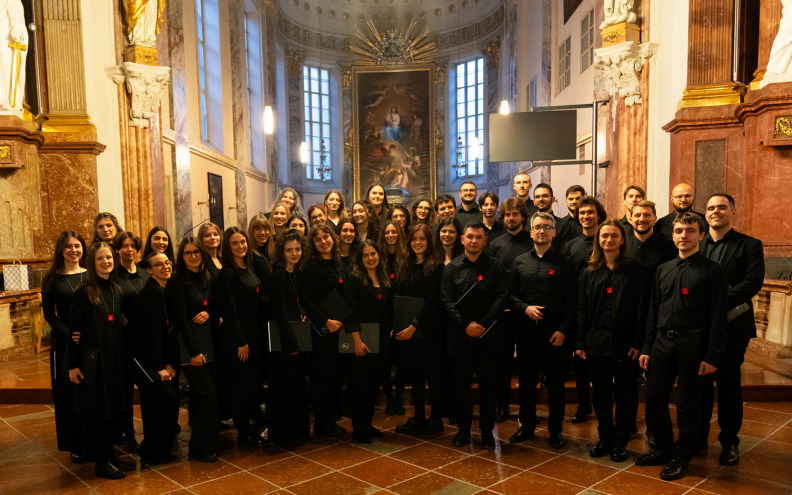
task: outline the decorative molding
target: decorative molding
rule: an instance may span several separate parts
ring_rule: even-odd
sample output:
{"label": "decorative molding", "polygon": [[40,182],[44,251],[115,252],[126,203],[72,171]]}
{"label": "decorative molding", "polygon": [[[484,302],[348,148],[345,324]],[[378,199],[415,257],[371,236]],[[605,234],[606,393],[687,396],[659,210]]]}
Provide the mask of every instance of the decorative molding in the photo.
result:
{"label": "decorative molding", "polygon": [[630,41],[640,42],[640,29],[636,24],[626,23],[626,22],[610,26],[602,29],[601,33],[603,48]]}
{"label": "decorative molding", "polygon": [[787,138],[792,138],[792,116],[787,115],[785,116],[778,116],[775,118],[774,133],[774,138],[778,138],[778,136],[783,136]]}
{"label": "decorative molding", "polygon": [[351,87],[352,83],[352,78],[353,76],[351,64],[346,63],[342,63],[338,65],[342,80],[342,87]]}
{"label": "decorative molding", "polygon": [[617,95],[625,100],[626,107],[642,103],[642,91],[641,82],[638,74],[642,71],[646,59],[651,59],[657,52],[659,45],[655,43],[646,43],[639,45],[635,42],[631,41],[617,45],[594,50],[594,65],[602,74],[608,93],[612,96]]}
{"label": "decorative molding", "polygon": [[491,68],[496,69],[499,67],[500,57],[501,40],[499,36],[488,41],[485,48],[482,53],[486,60],[487,68]]}
{"label": "decorative molding", "polygon": [[[364,33],[359,29],[355,32],[356,40],[350,44],[349,50],[362,58],[361,63],[369,65],[407,65],[417,63],[430,63],[434,60],[437,48],[433,35],[430,35],[430,28],[422,21],[408,18],[406,26],[400,29],[392,17],[386,21],[375,22],[374,18],[367,21],[368,32]],[[385,25],[391,26],[383,29]]]}
{"label": "decorative molding", "polygon": [[444,158],[444,138],[441,130],[437,122],[437,119],[435,119],[434,124],[434,139],[435,155],[437,160]]}
{"label": "decorative molding", "polygon": [[304,58],[303,54],[299,51],[295,50],[287,50],[286,56],[287,66],[287,72],[290,77],[302,77],[302,67],[304,62]]}
{"label": "decorative molding", "polygon": [[345,163],[351,163],[354,158],[354,141],[353,130],[351,126],[349,131],[344,142],[344,158]]}
{"label": "decorative molding", "polygon": [[685,88],[682,99],[678,102],[678,109],[683,108],[715,106],[741,104],[747,89],[742,83],[730,83],[728,84],[717,84],[694,86],[689,86]]}
{"label": "decorative molding", "polygon": [[435,74],[434,85],[444,85],[446,82],[448,69],[446,61],[440,61],[436,60],[434,63],[435,69]]}
{"label": "decorative molding", "polygon": [[158,113],[162,90],[170,81],[170,67],[144,65],[130,62],[126,62],[121,66],[113,66],[105,69],[108,76],[116,85],[124,83],[127,91],[131,95],[130,102],[129,115],[131,127],[148,128],[150,118]]}

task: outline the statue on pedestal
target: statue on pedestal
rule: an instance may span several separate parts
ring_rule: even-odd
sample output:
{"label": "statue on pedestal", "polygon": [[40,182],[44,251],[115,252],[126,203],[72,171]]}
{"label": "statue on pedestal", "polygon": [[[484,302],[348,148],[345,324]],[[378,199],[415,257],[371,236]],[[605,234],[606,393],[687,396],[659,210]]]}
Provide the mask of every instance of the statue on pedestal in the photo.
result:
{"label": "statue on pedestal", "polygon": [[774,40],[768,62],[764,80],[768,76],[782,74],[789,74],[791,79],[792,77],[792,59],[792,0],[781,0],[783,8],[778,33]]}
{"label": "statue on pedestal", "polygon": [[600,26],[600,30],[610,26],[622,23],[635,23],[637,19],[637,15],[632,11],[634,4],[634,0],[604,0],[604,9],[605,19]]}
{"label": "statue on pedestal", "polygon": [[165,6],[165,0],[124,0],[126,14],[127,34],[130,44],[139,46],[156,47],[156,37],[160,30],[163,19],[162,16]]}
{"label": "statue on pedestal", "polygon": [[25,82],[25,66],[28,44],[28,35],[21,0],[0,0],[0,114],[21,116]]}

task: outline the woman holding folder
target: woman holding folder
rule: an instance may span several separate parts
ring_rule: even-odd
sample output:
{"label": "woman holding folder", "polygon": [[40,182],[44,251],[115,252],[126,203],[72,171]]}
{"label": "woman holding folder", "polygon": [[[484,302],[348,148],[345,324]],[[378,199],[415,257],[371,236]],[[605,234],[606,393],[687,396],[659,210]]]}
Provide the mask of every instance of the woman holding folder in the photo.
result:
{"label": "woman holding folder", "polygon": [[[353,273],[348,290],[349,298],[353,311],[345,330],[353,336],[355,354],[353,364],[352,379],[353,409],[352,413],[353,437],[358,443],[371,443],[373,438],[383,437],[383,433],[371,425],[377,394],[383,353],[387,352],[388,338],[392,328],[392,294],[390,280],[385,274],[378,249],[373,241],[368,239],[361,242],[356,251]],[[375,340],[379,340],[379,346],[375,347]]]}
{"label": "woman holding folder", "polygon": [[217,318],[217,307],[216,282],[209,270],[212,261],[197,237],[186,237],[179,246],[176,263],[176,272],[168,283],[169,313],[179,340],[179,361],[189,384],[189,422],[192,431],[189,443],[189,458],[201,462],[217,462],[218,407],[214,345],[212,328]]}
{"label": "woman holding folder", "polygon": [[150,277],[138,296],[136,301],[135,344],[136,383],[140,392],[144,439],[139,448],[141,461],[151,465],[165,463],[172,459],[170,449],[176,432],[174,426],[178,420],[178,398],[177,389],[169,382],[177,377],[178,356],[175,335],[171,333],[165,288],[172,273],[172,263],[164,253],[154,253],[146,260]]}
{"label": "woman holding folder", "polygon": [[325,224],[311,228],[308,235],[309,256],[305,266],[300,292],[300,300],[312,325],[312,353],[310,379],[314,411],[314,435],[337,437],[345,434],[346,430],[337,424],[333,418],[333,409],[336,393],[339,388],[340,362],[338,351],[338,333],[351,310],[341,295],[347,281],[346,273],[342,269],[339,257],[339,240],[330,226]]}
{"label": "woman holding folder", "polygon": [[[304,237],[297,230],[288,230],[276,241],[274,265],[270,279],[270,295],[273,311],[273,319],[277,326],[270,325],[270,379],[269,383],[271,396],[269,436],[270,440],[286,448],[302,445],[308,441],[310,432],[310,422],[308,406],[308,393],[306,381],[306,349],[300,347],[300,341],[305,338],[310,339],[311,330],[301,306],[299,297],[302,278],[302,266]],[[279,351],[273,348],[274,335],[275,331],[281,347]],[[307,332],[308,335],[298,335],[298,332]]]}
{"label": "woman holding folder", "polygon": [[[443,431],[441,403],[445,400],[443,374],[443,365],[446,361],[445,317],[442,308],[440,288],[444,265],[435,258],[430,226],[421,222],[412,227],[407,236],[408,253],[407,262],[400,272],[397,281],[394,308],[394,338],[404,344],[400,353],[400,373],[411,386],[416,415],[403,424],[395,428],[398,433],[430,434]],[[432,400],[431,415],[427,421],[425,411],[425,381],[428,382]]]}

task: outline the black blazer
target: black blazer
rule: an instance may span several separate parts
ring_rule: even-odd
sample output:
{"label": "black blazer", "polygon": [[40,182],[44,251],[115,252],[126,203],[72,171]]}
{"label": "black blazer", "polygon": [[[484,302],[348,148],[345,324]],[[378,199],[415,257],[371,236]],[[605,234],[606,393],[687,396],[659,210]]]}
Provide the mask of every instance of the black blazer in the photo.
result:
{"label": "black blazer", "polygon": [[[756,337],[756,328],[751,298],[761,290],[764,281],[765,269],[763,246],[761,241],[732,229],[723,239],[726,243],[720,264],[725,271],[729,284],[727,304],[728,311],[743,303],[748,303],[749,309],[728,323],[726,333],[728,339],[748,339]],[[702,253],[707,253],[713,243],[711,238],[708,234],[701,244]]]}

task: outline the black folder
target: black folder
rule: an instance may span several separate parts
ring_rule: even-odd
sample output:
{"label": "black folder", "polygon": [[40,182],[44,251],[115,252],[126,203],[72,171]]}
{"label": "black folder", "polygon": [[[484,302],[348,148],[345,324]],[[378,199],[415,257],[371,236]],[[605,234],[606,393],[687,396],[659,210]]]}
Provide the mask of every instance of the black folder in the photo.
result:
{"label": "black folder", "polygon": [[[393,327],[393,334],[394,336],[411,325],[415,317],[422,307],[424,303],[424,298],[405,296],[395,296],[394,300]],[[413,334],[412,339],[422,339],[422,332],[419,327]]]}
{"label": "black folder", "polygon": [[[311,327],[310,322],[306,321],[290,321],[290,327],[296,338],[299,352],[312,352]],[[283,352],[279,327],[276,321],[268,321],[268,339],[270,352]]]}
{"label": "black folder", "polygon": [[454,305],[454,309],[461,315],[463,319],[470,321],[477,321],[483,317],[489,310],[496,298],[493,294],[485,293],[479,286],[477,281],[467,292],[466,291]]}
{"label": "black folder", "polygon": [[343,297],[338,290],[334,289],[318,303],[319,307],[330,319],[339,321],[343,323],[352,313],[353,311],[350,305]]}
{"label": "black folder", "polygon": [[[368,348],[370,352],[374,354],[379,353],[380,345],[380,323],[359,323],[360,332],[360,336],[363,342]],[[338,348],[338,353],[345,354],[355,354],[355,345],[352,333],[348,333],[343,329],[339,331]]]}
{"label": "black folder", "polygon": [[138,358],[134,358],[133,360],[135,364],[141,372],[148,380],[150,382],[160,381],[161,377],[157,371],[152,369],[148,366],[141,363]]}

